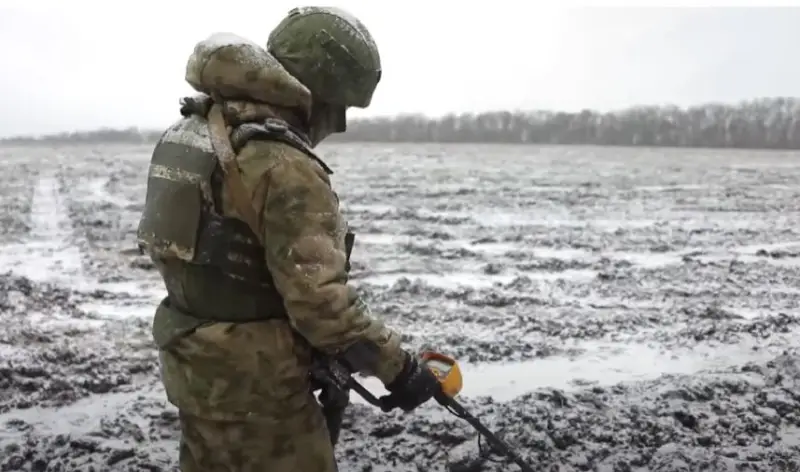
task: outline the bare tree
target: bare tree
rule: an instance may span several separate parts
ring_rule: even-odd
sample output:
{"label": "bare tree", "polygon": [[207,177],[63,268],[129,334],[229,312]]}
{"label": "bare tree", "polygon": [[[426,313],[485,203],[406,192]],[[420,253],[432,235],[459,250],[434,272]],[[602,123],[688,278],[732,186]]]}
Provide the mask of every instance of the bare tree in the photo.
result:
{"label": "bare tree", "polygon": [[[710,103],[684,109],[673,106],[641,106],[615,112],[603,113],[585,109],[577,113],[542,111],[519,112],[497,111],[474,114],[450,114],[440,118],[431,118],[416,114],[356,119],[349,124],[347,133],[333,136],[330,141],[349,142],[417,142],[462,143],[475,142],[533,144],[577,144],[596,145],[800,149],[800,98],[763,98],[732,105]],[[18,144],[37,143],[65,144],[70,143],[152,143],[160,137],[160,131],[130,128],[121,130],[107,129],[34,137],[5,138],[1,142]]]}

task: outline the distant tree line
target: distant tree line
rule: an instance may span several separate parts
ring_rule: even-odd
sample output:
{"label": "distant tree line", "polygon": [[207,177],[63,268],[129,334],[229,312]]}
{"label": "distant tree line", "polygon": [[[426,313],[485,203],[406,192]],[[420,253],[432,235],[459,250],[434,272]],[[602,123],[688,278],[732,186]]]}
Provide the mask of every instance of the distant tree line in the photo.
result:
{"label": "distant tree line", "polygon": [[77,144],[110,143],[140,144],[153,143],[157,141],[164,132],[160,130],[145,130],[133,127],[122,129],[103,128],[95,130],[68,132],[38,136],[24,136],[12,137],[0,139],[0,143],[25,145],[26,144]]}
{"label": "distant tree line", "polygon": [[[357,119],[348,124],[348,133],[334,136],[329,140],[339,142],[397,142],[562,144],[692,147],[786,149],[800,149],[800,98],[765,98],[732,105],[712,103],[686,108],[671,106],[639,106],[620,111],[604,113],[588,110],[575,113],[543,111],[523,112],[499,111],[474,114],[452,114],[437,119],[418,115]],[[8,143],[77,143],[108,142],[147,143],[156,141],[162,132],[130,128],[123,130],[106,129],[36,137],[7,138],[1,141]]]}

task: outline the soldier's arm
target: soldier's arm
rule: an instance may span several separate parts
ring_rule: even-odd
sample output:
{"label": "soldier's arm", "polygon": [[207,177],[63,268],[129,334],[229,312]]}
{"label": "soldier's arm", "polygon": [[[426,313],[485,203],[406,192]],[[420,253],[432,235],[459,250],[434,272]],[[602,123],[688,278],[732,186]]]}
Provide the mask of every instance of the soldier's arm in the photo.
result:
{"label": "soldier's arm", "polygon": [[292,325],[313,346],[326,354],[344,355],[362,373],[376,376],[386,384],[392,381],[403,368],[407,354],[400,348],[400,336],[371,315],[368,308],[347,280],[345,268],[346,256],[342,243],[345,229],[339,211],[338,200],[330,186],[328,177],[316,162],[295,150],[286,148],[276,164],[266,174],[266,189],[262,211],[266,260],[276,287],[282,296]]}

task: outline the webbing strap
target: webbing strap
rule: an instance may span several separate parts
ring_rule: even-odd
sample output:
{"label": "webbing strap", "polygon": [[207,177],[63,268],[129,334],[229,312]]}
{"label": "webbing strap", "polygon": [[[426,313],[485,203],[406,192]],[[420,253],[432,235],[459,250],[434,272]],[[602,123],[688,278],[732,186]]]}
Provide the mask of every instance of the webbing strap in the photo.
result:
{"label": "webbing strap", "polygon": [[242,177],[230,139],[228,129],[222,111],[221,104],[215,103],[211,108],[208,115],[208,124],[211,143],[223,171],[227,190],[233,205],[239,215],[248,225],[255,234],[259,242],[263,245],[263,237],[258,216],[252,203],[252,197],[244,184]]}

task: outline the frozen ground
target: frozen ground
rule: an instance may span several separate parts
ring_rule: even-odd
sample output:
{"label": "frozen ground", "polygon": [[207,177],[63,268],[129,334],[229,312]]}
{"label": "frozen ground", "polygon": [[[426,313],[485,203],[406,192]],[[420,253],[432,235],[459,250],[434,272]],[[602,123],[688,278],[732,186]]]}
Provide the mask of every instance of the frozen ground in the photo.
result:
{"label": "frozen ground", "polygon": [[[346,210],[357,233],[354,280],[375,311],[405,333],[410,347],[432,346],[464,361],[463,402],[541,471],[800,471],[800,364],[796,348],[800,326],[800,155],[792,153],[550,147],[337,145],[325,149]],[[151,268],[136,252],[133,237],[143,199],[149,147],[95,146],[60,148],[0,148],[0,269],[0,385],[0,471],[174,471],[178,440],[175,411],[166,403],[156,377],[155,354],[149,336],[150,315],[162,292]],[[514,471],[516,466],[479,460],[475,433],[465,424],[432,404],[411,415],[384,415],[361,403],[352,407],[338,453],[342,471]]]}

